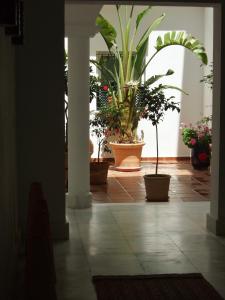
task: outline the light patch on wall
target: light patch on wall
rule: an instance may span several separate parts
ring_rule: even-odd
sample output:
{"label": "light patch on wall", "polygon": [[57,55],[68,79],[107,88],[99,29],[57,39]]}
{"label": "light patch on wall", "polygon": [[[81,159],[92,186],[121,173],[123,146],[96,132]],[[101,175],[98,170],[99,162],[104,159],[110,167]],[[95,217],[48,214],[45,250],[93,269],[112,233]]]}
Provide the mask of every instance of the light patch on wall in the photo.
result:
{"label": "light patch on wall", "polygon": [[[160,84],[172,85],[183,89],[183,78],[184,66],[185,48],[178,46],[169,46],[159,52],[151,62],[146,71],[146,80],[153,75],[166,73],[168,69],[174,70],[174,74],[163,78],[155,83],[154,86]],[[159,156],[164,157],[174,157],[178,155],[176,146],[179,138],[180,117],[177,112],[168,111],[165,116],[164,120],[159,124],[159,147],[160,151]],[[143,157],[154,157],[156,154],[155,129],[150,123],[144,120],[140,122],[139,130],[144,131],[146,145],[143,151]],[[168,31],[155,31],[150,35],[148,54],[146,60],[148,60],[156,51],[154,47],[158,36],[162,36]],[[166,97],[175,96],[175,102],[181,102],[183,97],[182,93],[176,90],[165,90]]]}

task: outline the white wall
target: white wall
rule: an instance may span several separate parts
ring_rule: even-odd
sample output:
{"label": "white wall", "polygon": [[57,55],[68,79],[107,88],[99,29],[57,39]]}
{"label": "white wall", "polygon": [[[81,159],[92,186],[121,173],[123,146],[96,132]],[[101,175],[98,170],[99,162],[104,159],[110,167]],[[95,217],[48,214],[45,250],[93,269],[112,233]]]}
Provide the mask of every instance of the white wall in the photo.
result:
{"label": "white wall", "polygon": [[[150,77],[153,74],[164,74],[169,68],[175,70],[174,74],[161,81],[163,83],[177,86],[186,91],[189,95],[187,96],[177,91],[171,90],[167,92],[167,95],[174,95],[177,101],[181,103],[181,113],[171,112],[167,113],[164,120],[159,126],[160,144],[160,151],[159,155],[162,157],[176,157],[189,156],[189,149],[183,145],[179,128],[181,122],[193,123],[201,118],[204,112],[203,108],[204,86],[200,84],[203,74],[203,68],[200,67],[201,63],[195,55],[181,47],[177,46],[173,46],[162,50],[155,58],[147,69],[146,78]],[[143,24],[143,29],[152,21],[164,12],[167,14],[157,31],[151,34],[149,44],[149,55],[153,54],[155,41],[158,35],[162,34],[166,31],[175,30],[190,33],[204,43],[205,35],[205,8],[197,7],[153,7],[147,19]],[[155,129],[145,119],[140,122],[139,128],[144,130],[146,144],[143,150],[143,157],[152,157],[156,155],[155,146]],[[90,42],[90,50],[92,58],[96,55],[96,51],[102,51],[107,50],[105,43],[98,33]],[[109,5],[105,5],[101,12],[113,25],[116,19],[114,14],[115,8]],[[210,46],[211,36],[208,35],[207,45]],[[96,150],[92,156],[96,157]],[[140,11],[140,6],[136,11]],[[210,23],[206,26],[211,27]]]}
{"label": "white wall", "polygon": [[[205,40],[204,45],[207,51],[209,64],[214,60],[213,59],[213,42],[212,44],[213,36],[213,8],[205,8],[205,31],[204,38]],[[208,116],[212,114],[212,91],[209,86],[204,84],[204,93],[203,110],[203,114],[204,116]],[[204,68],[204,75],[209,75],[210,71],[209,65],[205,67]]]}

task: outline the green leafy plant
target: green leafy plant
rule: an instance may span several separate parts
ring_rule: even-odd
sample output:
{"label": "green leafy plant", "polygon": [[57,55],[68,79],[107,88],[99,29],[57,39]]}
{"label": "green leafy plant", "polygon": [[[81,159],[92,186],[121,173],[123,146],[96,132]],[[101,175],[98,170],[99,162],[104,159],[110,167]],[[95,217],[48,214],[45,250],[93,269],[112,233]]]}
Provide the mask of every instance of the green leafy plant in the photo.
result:
{"label": "green leafy plant", "polygon": [[107,121],[108,120],[103,118],[97,113],[95,113],[93,118],[90,119],[89,124],[91,128],[91,134],[96,136],[97,140],[98,149],[97,162],[100,163],[100,154],[101,148],[103,145],[103,150],[106,152],[111,152],[108,147],[107,145],[107,141],[106,139],[108,131]]}
{"label": "green leafy plant", "polygon": [[152,125],[155,126],[156,134],[156,153],[157,151],[156,159],[155,174],[158,174],[159,148],[158,127],[159,123],[163,121],[166,111],[170,110],[180,112],[180,109],[179,104],[173,101],[174,97],[174,96],[167,98],[164,93],[160,88],[160,86],[152,89],[149,89],[146,85],[141,88],[145,91],[142,91],[142,96],[141,94],[139,98],[140,105],[143,109],[142,110],[142,118],[144,118],[150,120]]}
{"label": "green leafy plant", "polygon": [[193,148],[206,145],[207,146],[212,143],[212,130],[210,124],[212,118],[210,115],[209,117],[205,117],[198,121],[194,127],[191,123],[188,125],[184,124],[186,123],[181,123],[181,132],[184,144],[189,148]]}
{"label": "green leafy plant", "polygon": [[[139,121],[142,116],[136,101],[136,97],[139,91],[142,77],[146,69],[157,54],[163,49],[170,46],[177,45],[184,47],[192,52],[200,59],[203,64],[207,64],[207,56],[204,48],[200,42],[194,37],[183,32],[176,32],[174,31],[165,33],[163,37],[159,36],[156,41],[155,52],[147,61],[145,61],[149,38],[150,34],[159,26],[165,17],[165,14],[154,20],[144,31],[140,39],[136,42],[141,26],[142,20],[147,16],[151,9],[151,6],[145,9],[137,15],[136,20],[134,20],[134,6],[128,6],[116,5],[116,12],[119,24],[119,31],[117,32],[114,26],[100,14],[97,18],[96,23],[112,57],[113,61],[113,67],[109,69],[102,61],[91,60],[102,73],[107,73],[109,90],[112,97],[111,106],[121,114],[120,127],[121,136],[119,142],[138,142],[136,131]],[[166,76],[172,75],[174,71],[170,69],[163,74],[159,74],[152,76],[145,81],[145,85],[149,87],[157,81]],[[160,85],[160,90],[171,89],[176,89],[183,92],[179,87],[168,85]],[[122,49],[119,49],[119,44],[122,44]],[[135,22],[133,27],[130,25]]]}
{"label": "green leafy plant", "polygon": [[90,104],[94,98],[95,98],[97,93],[98,93],[101,83],[99,78],[97,76],[93,75],[93,70],[91,66],[89,68],[90,74],[89,78],[90,82],[90,87],[89,100]]}

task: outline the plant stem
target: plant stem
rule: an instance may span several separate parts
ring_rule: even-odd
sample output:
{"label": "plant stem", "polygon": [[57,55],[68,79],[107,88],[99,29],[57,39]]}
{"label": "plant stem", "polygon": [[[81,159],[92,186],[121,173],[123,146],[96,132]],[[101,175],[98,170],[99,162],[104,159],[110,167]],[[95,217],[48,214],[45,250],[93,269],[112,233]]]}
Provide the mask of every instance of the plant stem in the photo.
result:
{"label": "plant stem", "polygon": [[157,156],[156,161],[155,174],[158,174],[158,153],[159,155],[158,150],[158,128],[157,124],[155,125],[156,131],[156,144]]}

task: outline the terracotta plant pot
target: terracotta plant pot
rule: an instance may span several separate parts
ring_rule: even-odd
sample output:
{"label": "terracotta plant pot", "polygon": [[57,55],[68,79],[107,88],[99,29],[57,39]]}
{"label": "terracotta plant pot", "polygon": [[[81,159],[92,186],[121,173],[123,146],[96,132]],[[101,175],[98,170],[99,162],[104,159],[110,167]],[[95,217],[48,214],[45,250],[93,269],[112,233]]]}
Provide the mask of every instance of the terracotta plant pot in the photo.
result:
{"label": "terracotta plant pot", "polygon": [[105,184],[107,183],[107,179],[109,164],[108,162],[90,162],[90,184],[95,185]]}
{"label": "terracotta plant pot", "polygon": [[126,144],[112,143],[111,141],[110,145],[114,155],[115,161],[114,169],[120,171],[137,171],[141,169],[141,165],[140,165],[142,149],[144,145],[144,143]]}
{"label": "terracotta plant pot", "polygon": [[168,197],[169,189],[169,185],[171,176],[166,174],[146,174],[148,175],[144,175],[144,179],[146,191],[146,201],[151,202],[165,202],[169,201],[169,195]]}

